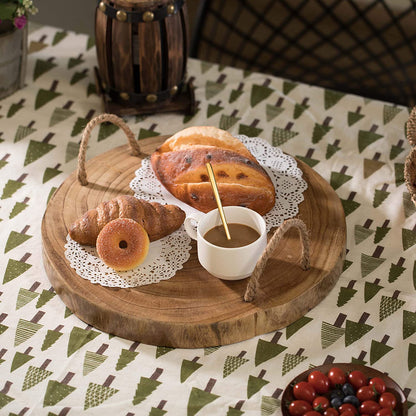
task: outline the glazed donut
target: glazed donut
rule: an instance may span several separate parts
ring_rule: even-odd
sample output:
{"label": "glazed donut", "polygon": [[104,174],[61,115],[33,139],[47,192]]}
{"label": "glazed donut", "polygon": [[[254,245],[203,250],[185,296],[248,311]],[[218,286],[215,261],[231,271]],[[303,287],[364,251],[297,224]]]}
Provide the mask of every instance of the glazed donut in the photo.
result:
{"label": "glazed donut", "polygon": [[141,225],[132,219],[126,218],[118,218],[107,223],[97,237],[96,247],[98,255],[106,265],[118,271],[124,271],[132,269],[136,267],[144,261],[148,253],[149,245],[149,238],[147,233]]}

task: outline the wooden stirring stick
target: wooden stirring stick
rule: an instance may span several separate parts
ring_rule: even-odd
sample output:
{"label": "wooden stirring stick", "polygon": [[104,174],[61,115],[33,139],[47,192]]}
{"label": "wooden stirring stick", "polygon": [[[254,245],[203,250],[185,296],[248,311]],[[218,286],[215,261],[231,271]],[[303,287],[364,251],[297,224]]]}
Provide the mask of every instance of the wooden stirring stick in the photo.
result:
{"label": "wooden stirring stick", "polygon": [[219,211],[220,215],[224,228],[227,239],[227,240],[231,240],[230,231],[229,233],[228,225],[226,221],[225,215],[222,204],[220,198],[218,189],[213,170],[212,165],[208,162],[206,165],[211,184]]}

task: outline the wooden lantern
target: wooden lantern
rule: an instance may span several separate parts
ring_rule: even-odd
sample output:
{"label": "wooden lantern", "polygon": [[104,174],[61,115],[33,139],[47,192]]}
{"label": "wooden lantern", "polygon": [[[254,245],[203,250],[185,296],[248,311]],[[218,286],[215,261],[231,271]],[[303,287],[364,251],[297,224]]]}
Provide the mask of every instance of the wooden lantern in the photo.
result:
{"label": "wooden lantern", "polygon": [[193,114],[195,110],[194,95],[191,83],[185,81],[188,49],[188,24],[185,0],[102,0],[97,4],[95,23],[96,47],[98,66],[95,71],[98,90],[103,97],[106,112],[122,115],[144,114],[171,111],[182,111],[188,114]]}

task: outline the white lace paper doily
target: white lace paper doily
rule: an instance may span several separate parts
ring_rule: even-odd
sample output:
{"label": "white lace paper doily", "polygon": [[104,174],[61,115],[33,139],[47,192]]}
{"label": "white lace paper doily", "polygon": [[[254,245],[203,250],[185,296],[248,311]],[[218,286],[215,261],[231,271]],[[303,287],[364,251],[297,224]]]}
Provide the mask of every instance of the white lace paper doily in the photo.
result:
{"label": "white lace paper doily", "polygon": [[65,255],[70,263],[71,267],[75,269],[78,275],[85,279],[103,286],[125,288],[140,286],[158,282],[173,277],[176,273],[190,257],[190,244],[191,240],[184,230],[182,231],[177,231],[163,238],[150,243],[148,255],[143,263],[134,269],[122,272],[116,271],[104,264],[102,260],[99,258],[95,247],[83,246],[71,239],[68,234],[67,239]]}
{"label": "white lace paper doily", "polygon": [[[80,245],[67,236],[65,256],[80,277],[103,286],[124,288],[140,286],[158,282],[173,277],[176,273],[190,257],[191,239],[182,227],[170,235],[151,243],[149,249],[149,254],[143,263],[133,270],[122,272],[118,272],[106,266],[98,256],[95,248]],[[302,177],[302,172],[297,166],[296,160],[289,155],[283,153],[279,148],[271,146],[268,142],[260,138],[250,138],[243,135],[237,136],[253,155],[267,172],[275,185],[276,193],[276,202],[274,207],[264,216],[268,230],[279,225],[286,219],[296,216],[298,212],[298,206],[303,200],[303,193],[307,188],[307,183]],[[142,161],[141,167],[135,172],[135,178],[131,181],[130,186],[137,198],[164,204],[175,204],[185,211],[186,215],[200,212],[177,199],[164,188],[154,174],[148,157]]]}

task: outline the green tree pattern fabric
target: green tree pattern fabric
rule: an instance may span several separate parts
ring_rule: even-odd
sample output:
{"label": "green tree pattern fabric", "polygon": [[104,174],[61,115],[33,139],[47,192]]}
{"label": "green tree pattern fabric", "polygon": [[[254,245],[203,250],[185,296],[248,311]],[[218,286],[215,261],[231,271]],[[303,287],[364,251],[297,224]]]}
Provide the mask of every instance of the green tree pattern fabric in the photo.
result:
{"label": "green tree pattern fabric", "polygon": [[120,353],[120,355],[116,365],[116,369],[117,371],[121,370],[134,360],[139,353],[139,352],[127,350],[128,349],[122,349]]}
{"label": "green tree pattern fabric", "polygon": [[[411,109],[393,104],[316,87],[271,76],[189,59],[187,72],[195,87],[196,113],[191,115],[175,112],[123,117],[139,141],[173,133],[193,125],[214,125],[234,134],[256,135],[306,163],[327,181],[339,197],[346,216],[347,246],[342,273],[330,293],[304,316],[282,328],[235,344],[191,349],[147,345],[105,333],[84,323],[64,303],[47,278],[42,261],[41,223],[48,201],[66,178],[76,170],[82,130],[91,118],[103,112],[102,96],[97,95],[94,72],[97,63],[94,39],[84,35],[51,27],[42,27],[30,33],[26,86],[0,102],[0,277],[0,414],[9,415],[32,414],[42,416],[99,416],[176,415],[279,416],[283,389],[297,374],[325,362],[351,362],[365,364],[388,373],[404,390],[408,398],[409,416],[416,414],[416,208],[404,183],[403,166],[409,150],[405,125]],[[113,125],[103,124],[92,132],[88,148],[88,160],[125,143],[122,131]]]}
{"label": "green tree pattern fabric", "polygon": [[89,408],[98,406],[106,400],[118,392],[120,390],[93,383],[90,383],[87,390],[85,399],[84,410]]}
{"label": "green tree pattern fabric", "polygon": [[60,402],[73,392],[76,388],[76,387],[59,382],[55,380],[50,380],[48,383],[43,403],[43,407],[53,406]]}
{"label": "green tree pattern fabric", "polygon": [[29,366],[29,367],[25,376],[24,383],[23,381],[22,391],[32,388],[32,387],[41,382],[53,374],[53,372],[40,368],[32,366]]}
{"label": "green tree pattern fabric", "polygon": [[143,401],[156,390],[161,383],[160,381],[153,377],[142,377],[141,376],[140,381],[137,385],[135,393],[133,400],[133,404],[135,405],[140,403]]}

